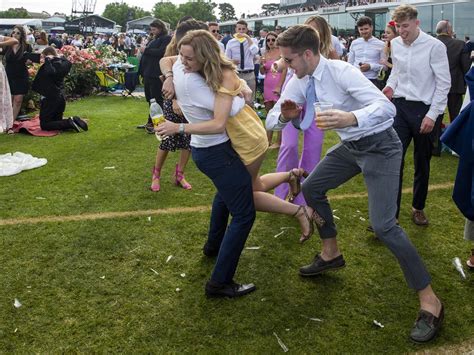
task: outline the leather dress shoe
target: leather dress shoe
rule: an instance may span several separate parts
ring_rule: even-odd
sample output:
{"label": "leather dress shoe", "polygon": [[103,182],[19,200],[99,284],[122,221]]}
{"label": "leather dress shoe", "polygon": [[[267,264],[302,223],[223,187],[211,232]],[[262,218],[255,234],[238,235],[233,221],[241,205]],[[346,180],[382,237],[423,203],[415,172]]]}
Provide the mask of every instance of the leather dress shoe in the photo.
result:
{"label": "leather dress shoe", "polygon": [[208,242],[207,241],[203,247],[203,254],[208,257],[213,257],[217,256],[219,252],[219,248],[215,248],[210,246]]}
{"label": "leather dress shoe", "polygon": [[410,335],[411,340],[418,343],[425,343],[433,339],[438,333],[440,329],[444,319],[444,307],[445,306],[441,305],[441,310],[439,316],[435,317],[432,313],[424,310],[420,310],[418,316],[412,329]]}
{"label": "leather dress shoe", "polygon": [[83,120],[79,117],[77,116],[73,116],[72,119],[76,124],[78,126],[84,131],[88,131],[88,124]]}
{"label": "leather dress shoe", "polygon": [[413,222],[417,225],[422,226],[426,226],[430,223],[429,222],[423,210],[413,210],[412,212],[412,216]]}
{"label": "leather dress shoe", "polygon": [[311,264],[304,266],[300,268],[299,273],[302,276],[309,277],[318,275],[324,272],[335,270],[345,267],[345,261],[342,255],[328,261],[323,260],[319,253],[315,256],[314,260]]}
{"label": "leather dress shoe", "polygon": [[234,282],[227,284],[222,284],[210,281],[208,281],[205,287],[205,293],[207,297],[214,298],[226,297],[231,298],[239,297],[247,294],[252,292],[256,290],[256,286],[252,283],[248,284],[238,284]]}

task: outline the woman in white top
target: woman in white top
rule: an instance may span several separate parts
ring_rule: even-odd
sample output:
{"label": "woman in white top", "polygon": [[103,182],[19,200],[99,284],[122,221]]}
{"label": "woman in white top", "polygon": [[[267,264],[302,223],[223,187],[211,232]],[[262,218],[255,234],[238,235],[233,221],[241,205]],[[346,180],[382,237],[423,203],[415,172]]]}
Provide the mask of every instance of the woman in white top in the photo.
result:
{"label": "woman in white top", "polygon": [[[217,134],[222,136],[227,130],[229,134],[233,134],[235,121],[248,119],[243,112],[245,108],[236,115],[232,111],[233,97],[238,89],[240,82],[236,74],[234,65],[220,52],[218,44],[214,37],[206,31],[200,30],[190,32],[179,41],[180,59],[173,66],[174,83],[179,104],[185,116],[190,124],[176,124],[168,121],[158,126],[157,132],[164,135],[170,135],[178,133],[186,133],[191,134],[191,146],[195,148],[201,145],[207,145],[214,140],[213,135]],[[260,177],[259,172],[268,145],[266,141],[263,150],[261,144],[265,141],[265,129],[261,125],[262,139],[253,139],[254,132],[248,126],[254,121],[248,121],[238,135],[250,152],[242,152],[241,147],[236,149],[252,177],[255,206],[256,210],[261,211],[285,214],[295,217],[300,224],[302,232],[300,241],[305,241],[312,235],[313,231],[312,219],[313,211],[309,206],[299,206],[280,199],[266,192],[285,182],[290,182],[293,189],[298,190],[300,177],[304,174],[303,169],[293,169],[289,172],[272,173]],[[181,78],[183,69],[188,73],[197,73],[194,78],[201,76],[202,88],[193,90],[186,90],[186,76]],[[160,62],[162,71],[168,78],[173,58],[167,57]],[[206,105],[206,118],[195,118],[200,115],[199,108]],[[167,84],[163,89],[165,96],[169,94]],[[232,141],[233,146],[239,145],[239,142]]]}
{"label": "woman in white top", "polygon": [[[13,123],[13,110],[12,105],[9,85],[5,70],[1,61],[0,62],[0,133],[13,133],[12,129]],[[4,47],[11,46],[18,44],[18,40],[14,38],[5,36],[0,36],[0,47]]]}

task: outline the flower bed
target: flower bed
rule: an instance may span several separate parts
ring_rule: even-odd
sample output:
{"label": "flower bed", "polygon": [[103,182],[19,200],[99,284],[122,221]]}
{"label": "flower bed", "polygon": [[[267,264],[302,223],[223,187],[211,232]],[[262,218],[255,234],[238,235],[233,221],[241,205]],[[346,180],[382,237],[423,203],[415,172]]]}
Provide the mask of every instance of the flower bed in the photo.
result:
{"label": "flower bed", "polygon": [[[66,45],[57,51],[72,63],[71,71],[65,79],[65,94],[68,99],[75,98],[89,95],[97,91],[99,87],[99,80],[95,72],[98,71],[108,71],[107,66],[113,63],[117,63],[126,61],[127,57],[125,53],[116,51],[110,46],[92,47],[80,50],[73,46]],[[37,93],[30,90],[25,98],[24,103],[27,107],[31,109],[38,105],[39,97]],[[42,64],[31,64],[28,70],[31,84],[35,77],[39,67]]]}

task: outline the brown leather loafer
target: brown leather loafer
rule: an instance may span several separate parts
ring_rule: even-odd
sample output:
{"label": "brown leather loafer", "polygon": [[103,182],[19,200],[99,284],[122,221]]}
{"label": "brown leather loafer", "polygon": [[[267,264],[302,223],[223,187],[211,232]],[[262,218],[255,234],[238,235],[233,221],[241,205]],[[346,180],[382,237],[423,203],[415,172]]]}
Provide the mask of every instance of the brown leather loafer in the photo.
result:
{"label": "brown leather loafer", "polygon": [[444,319],[444,307],[442,304],[440,313],[438,317],[429,312],[424,310],[420,310],[418,316],[412,329],[410,335],[411,340],[418,343],[425,343],[433,339],[438,333],[440,329]]}
{"label": "brown leather loafer", "polygon": [[417,225],[422,226],[426,226],[430,223],[429,222],[423,210],[413,210],[412,212],[412,216],[413,222]]}

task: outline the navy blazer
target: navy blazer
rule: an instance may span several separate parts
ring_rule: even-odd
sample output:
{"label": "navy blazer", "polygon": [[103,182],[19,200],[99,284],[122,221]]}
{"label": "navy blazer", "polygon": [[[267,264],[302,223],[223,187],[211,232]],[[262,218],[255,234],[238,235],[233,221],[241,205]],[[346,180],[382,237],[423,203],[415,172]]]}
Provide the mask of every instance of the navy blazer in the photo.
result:
{"label": "navy blazer", "polygon": [[466,76],[466,80],[469,88],[471,101],[447,128],[441,137],[441,141],[454,151],[459,155],[459,164],[452,197],[457,206],[464,216],[474,222],[474,110],[472,109],[474,96],[474,67],[472,67]]}
{"label": "navy blazer", "polygon": [[158,79],[162,73],[159,64],[160,59],[164,56],[167,46],[171,40],[171,36],[162,34],[161,34],[149,43],[145,49],[142,55],[139,66],[139,74],[144,77],[153,78]]}

